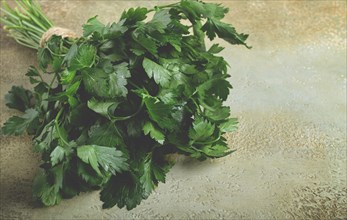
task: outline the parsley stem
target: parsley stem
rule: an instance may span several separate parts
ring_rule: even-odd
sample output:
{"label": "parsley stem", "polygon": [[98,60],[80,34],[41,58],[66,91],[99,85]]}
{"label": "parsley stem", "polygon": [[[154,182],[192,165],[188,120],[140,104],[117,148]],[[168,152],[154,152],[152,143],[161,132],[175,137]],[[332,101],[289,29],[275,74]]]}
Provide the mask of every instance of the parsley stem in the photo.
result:
{"label": "parsley stem", "polygon": [[219,132],[218,136],[214,140],[203,142],[194,142],[195,144],[202,145],[207,145],[212,144],[218,141],[219,139],[220,141],[221,136],[222,136],[220,132]]}
{"label": "parsley stem", "polygon": [[48,95],[49,93],[56,78],[57,74],[55,73],[53,78],[49,85],[48,91]]}
{"label": "parsley stem", "polygon": [[20,44],[27,47],[35,49],[39,49],[39,44],[41,37],[49,28],[53,26],[51,22],[44,16],[38,4],[30,0],[14,0],[18,8],[12,9],[4,0],[0,11],[5,15],[1,17],[1,23],[4,24],[4,30],[8,31],[9,35],[13,38]]}
{"label": "parsley stem", "polygon": [[202,109],[201,109],[199,104],[192,98],[190,98],[193,102],[197,108],[198,113],[201,114],[202,113]]}
{"label": "parsley stem", "polygon": [[118,121],[122,121],[127,120],[135,116],[140,112],[144,105],[144,100],[142,100],[140,105],[138,109],[137,108],[136,112],[130,115],[126,116],[114,116],[110,117],[110,121],[111,120],[114,122]]}
{"label": "parsley stem", "polygon": [[43,79],[42,75],[37,71],[38,75],[42,82],[46,83]]}
{"label": "parsley stem", "polygon": [[193,23],[193,31],[195,36],[197,36],[201,45],[201,49],[204,51],[206,51],[205,41],[204,38],[205,40],[205,35],[203,31],[200,29],[202,29],[202,25],[200,21],[195,21],[195,23]]}
{"label": "parsley stem", "polygon": [[165,5],[157,6],[155,8],[148,10],[148,12],[152,12],[157,10],[155,9],[161,9],[171,7],[176,6],[180,3],[174,3]]}
{"label": "parsley stem", "polygon": [[130,80],[128,80],[128,83],[138,89],[142,89],[140,87]]}
{"label": "parsley stem", "polygon": [[178,2],[170,4],[159,6],[157,6],[157,8],[162,9],[162,8],[171,7],[175,6],[179,4]]}
{"label": "parsley stem", "polygon": [[51,88],[56,78],[57,74],[54,74],[54,76],[49,86]]}
{"label": "parsley stem", "polygon": [[123,138],[122,134],[120,132],[117,127],[115,123],[112,123],[112,125],[113,125],[115,130],[120,137]]}
{"label": "parsley stem", "polygon": [[[18,0],[14,1],[16,2],[18,6],[22,9],[23,12],[27,14],[27,16],[28,16],[40,27],[44,29],[45,29],[45,26],[42,24],[41,23],[36,17],[35,19],[35,16],[31,14],[29,10],[25,9],[25,7],[21,5],[21,4]],[[17,13],[20,15],[21,15],[21,13]]]}
{"label": "parsley stem", "polygon": [[64,144],[68,146],[69,144],[65,138],[61,135],[58,121],[64,109],[62,108],[61,108],[56,116],[54,121],[57,132],[60,138]]}

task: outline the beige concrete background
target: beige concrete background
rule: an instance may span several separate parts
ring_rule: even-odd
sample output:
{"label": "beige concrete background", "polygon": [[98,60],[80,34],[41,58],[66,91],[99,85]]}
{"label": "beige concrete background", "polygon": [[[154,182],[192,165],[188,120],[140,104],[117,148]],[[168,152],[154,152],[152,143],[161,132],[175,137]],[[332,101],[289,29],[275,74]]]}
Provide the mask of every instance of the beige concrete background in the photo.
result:
{"label": "beige concrete background", "polygon": [[[238,131],[228,135],[230,147],[238,151],[225,158],[213,161],[197,162],[181,158],[168,176],[166,184],[160,184],[155,193],[130,212],[116,207],[103,211],[98,196],[98,192],[86,193],[72,199],[62,201],[60,205],[49,208],[40,207],[32,201],[31,192],[32,181],[40,162],[39,155],[32,153],[30,137],[1,137],[0,152],[1,182],[0,193],[1,219],[188,219],[294,219],[342,219],[347,217],[346,140],[346,1],[216,1],[232,9],[224,21],[232,23],[239,31],[251,34],[248,43],[254,47],[250,50],[221,43],[227,47],[222,53],[230,64],[231,81],[234,86],[228,104],[232,107],[233,115],[240,118],[240,127]],[[136,6],[153,6],[164,1],[75,1],[41,1],[43,9],[56,25],[73,29],[81,33],[81,26],[88,18],[98,14],[101,21],[110,22],[117,20],[124,9]],[[37,62],[35,52],[18,45],[1,31],[0,93],[0,125],[16,112],[5,107],[3,96],[13,84],[31,87],[24,75],[28,66]]]}

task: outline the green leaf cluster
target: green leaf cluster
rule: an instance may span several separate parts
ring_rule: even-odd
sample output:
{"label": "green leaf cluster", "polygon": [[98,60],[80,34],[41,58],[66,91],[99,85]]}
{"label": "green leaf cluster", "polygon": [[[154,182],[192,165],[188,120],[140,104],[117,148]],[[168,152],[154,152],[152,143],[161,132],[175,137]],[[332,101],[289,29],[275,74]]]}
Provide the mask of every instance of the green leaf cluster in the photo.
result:
{"label": "green leaf cluster", "polygon": [[[44,204],[48,206],[57,204],[63,198],[70,198],[82,192],[101,188],[100,197],[106,209],[115,206],[133,209],[157,187],[159,182],[165,182],[165,176],[173,164],[165,159],[169,154],[176,153],[183,154],[200,160],[222,157],[234,152],[228,148],[223,133],[234,131],[237,127],[237,120],[230,117],[230,108],[223,105],[229,94],[230,85],[227,72],[227,62],[217,54],[224,49],[217,44],[206,50],[205,35],[212,40],[217,36],[232,44],[246,45],[245,41],[248,35],[237,33],[232,26],[220,21],[229,10],[217,4],[188,0],[164,6],[158,6],[153,9],[133,8],[123,12],[119,21],[109,24],[103,24],[95,17],[89,19],[83,27],[83,37],[74,40],[53,36],[38,52],[38,68],[30,67],[27,75],[35,88],[31,91],[15,86],[6,96],[6,105],[25,113],[21,116],[11,117],[2,128],[2,133],[8,135],[20,135],[26,131],[33,136],[34,149],[42,154],[42,170],[34,182],[34,196]],[[52,79],[49,83],[43,80],[42,74],[50,74]],[[145,21],[150,12],[154,12],[153,18]]]}

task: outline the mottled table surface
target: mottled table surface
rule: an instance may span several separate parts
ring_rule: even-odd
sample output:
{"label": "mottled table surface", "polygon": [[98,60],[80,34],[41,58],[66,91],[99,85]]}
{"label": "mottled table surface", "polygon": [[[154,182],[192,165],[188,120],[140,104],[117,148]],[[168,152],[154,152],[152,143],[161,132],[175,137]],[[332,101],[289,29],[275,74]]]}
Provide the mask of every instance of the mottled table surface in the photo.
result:
{"label": "mottled table surface", "polygon": [[[26,219],[119,219],[127,218],[150,219],[160,218],[171,219],[193,218],[204,219],[250,219],[293,218],[318,219],[341,218],[347,216],[346,155],[346,1],[216,1],[232,9],[224,20],[231,23],[241,32],[250,33],[249,44],[253,46],[251,50],[238,46],[230,46],[221,41],[226,48],[222,53],[231,66],[229,70],[234,88],[228,101],[234,116],[240,118],[240,127],[238,131],[227,135],[230,147],[237,150],[234,154],[218,160],[199,162],[181,158],[169,174],[166,184],[161,184],[150,197],[130,212],[116,207],[103,211],[98,196],[98,192],[86,193],[72,199],[62,201],[60,205],[49,208],[41,208],[32,200],[31,193],[32,180],[40,163],[39,155],[32,152],[30,137],[8,137],[0,136],[0,160],[1,174],[0,197],[1,219],[21,218]],[[48,16],[59,26],[73,29],[81,34],[81,26],[88,18],[98,14],[101,21],[106,23],[117,20],[124,9],[140,5],[151,7],[164,1],[69,1],[42,1],[41,5]],[[13,84],[31,88],[24,75],[29,65],[36,64],[36,52],[18,45],[1,31],[0,92],[0,124],[4,123],[15,111],[6,108],[3,97]]]}

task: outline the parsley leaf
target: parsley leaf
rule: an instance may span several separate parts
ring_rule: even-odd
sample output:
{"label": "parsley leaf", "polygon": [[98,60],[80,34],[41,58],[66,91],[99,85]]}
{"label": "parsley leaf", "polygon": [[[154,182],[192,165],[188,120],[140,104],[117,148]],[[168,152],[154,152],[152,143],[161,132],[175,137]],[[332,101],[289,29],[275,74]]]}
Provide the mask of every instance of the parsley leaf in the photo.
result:
{"label": "parsley leaf", "polygon": [[44,204],[47,206],[51,206],[59,203],[60,202],[62,197],[60,193],[60,189],[62,188],[63,174],[63,169],[62,165],[58,166],[54,167],[56,168],[52,168],[49,172],[53,173],[52,178],[53,176],[53,182],[49,174],[43,171],[39,172],[36,176],[33,183],[33,191],[34,197],[38,199]]}
{"label": "parsley leaf", "polygon": [[[127,95],[128,91],[126,87],[127,83],[126,79],[130,77],[131,75],[126,63],[122,63],[112,67],[113,68],[112,72],[108,74],[104,71],[100,69],[90,69],[84,72],[83,79],[84,84],[87,91],[92,93],[100,97],[107,98],[123,97]],[[96,84],[100,85],[100,87],[95,87]]]}
{"label": "parsley leaf", "polygon": [[216,78],[218,79],[214,79],[207,81],[199,86],[197,89],[198,92],[201,98],[208,98],[214,95],[224,101],[226,100],[229,94],[229,88],[233,88],[232,87],[228,81],[224,79],[220,78]]}
{"label": "parsley leaf", "polygon": [[[138,29],[132,33],[132,38],[139,44],[154,56],[157,56],[158,50],[157,44],[156,43],[153,38],[146,34],[140,29]],[[138,55],[142,55],[143,53],[144,52],[140,50],[137,48],[133,48],[132,51],[133,52]]]}
{"label": "parsley leaf", "polygon": [[222,51],[224,48],[219,46],[219,44],[213,44],[208,51],[209,52],[215,54],[216,54]]}
{"label": "parsley leaf", "polygon": [[178,125],[174,123],[174,120],[171,114],[173,113],[171,105],[166,104],[155,98],[150,96],[147,96],[143,98],[150,118],[158,124],[160,128],[171,130],[175,129]]}
{"label": "parsley leaf", "polygon": [[115,66],[114,65],[114,70],[115,72],[110,74],[109,77],[109,96],[111,97],[122,96],[126,96],[128,92],[127,88],[125,87],[127,84],[127,80],[125,80],[131,76],[129,69],[128,71],[127,63],[122,63]]}
{"label": "parsley leaf", "polygon": [[220,124],[219,127],[222,132],[231,132],[237,130],[237,126],[238,122],[237,118],[229,118],[227,121]]}
{"label": "parsley leaf", "polygon": [[16,116],[11,117],[4,125],[1,130],[3,134],[8,135],[19,135],[23,134],[26,129],[30,129],[31,126],[37,126],[35,123],[37,122],[39,114],[40,113],[33,109],[27,109],[24,114],[20,117]]}
{"label": "parsley leaf", "polygon": [[147,135],[149,134],[151,137],[152,138],[158,142],[158,143],[163,144],[165,140],[165,135],[149,121],[148,121],[143,127],[144,134]]}
{"label": "parsley leaf", "polygon": [[32,108],[34,105],[33,100],[34,98],[32,92],[29,90],[24,89],[23,87],[13,86],[12,86],[11,90],[5,96],[5,100],[6,106],[8,106],[10,108],[16,109],[23,112],[27,109]]}
{"label": "parsley leaf", "polygon": [[113,101],[104,101],[106,102],[99,101],[94,98],[92,98],[92,99],[88,101],[88,107],[95,112],[108,118],[110,118],[110,113],[111,109],[113,109],[117,107],[118,103],[116,103]]}
{"label": "parsley leaf", "polygon": [[122,173],[115,176],[112,176],[110,180],[106,184],[103,189],[100,193],[100,198],[103,202],[103,208],[110,208],[116,205],[120,208],[126,207],[129,211],[134,208],[140,203],[143,198],[143,191],[142,184],[140,184],[138,177],[130,172],[126,172]]}
{"label": "parsley leaf", "polygon": [[83,25],[83,36],[86,37],[95,32],[102,34],[105,27],[97,18],[97,16],[95,16],[91,18],[87,21],[87,23]]}
{"label": "parsley leaf", "polygon": [[205,141],[209,139],[211,137],[215,130],[215,126],[209,122],[200,117],[197,117],[194,121],[189,131],[189,136],[192,140],[197,141]]}
{"label": "parsley leaf", "polygon": [[77,148],[77,156],[84,162],[90,164],[95,171],[100,175],[102,175],[102,174],[99,168],[99,164],[107,173],[108,171],[114,174],[117,172],[120,172],[128,169],[128,166],[125,159],[122,156],[122,152],[117,150],[114,148],[107,147],[103,146],[93,145],[84,145]]}
{"label": "parsley leaf", "polygon": [[143,61],[143,67],[145,70],[149,78],[154,78],[154,81],[164,87],[168,86],[170,81],[171,76],[171,72],[166,69],[162,66],[158,64],[147,58],[146,57]]}
{"label": "parsley leaf", "polygon": [[214,145],[206,145],[201,148],[201,150],[206,156],[210,157],[217,158],[229,155],[231,153],[235,151],[230,151],[230,149],[224,144],[216,144]]}
{"label": "parsley leaf", "polygon": [[167,29],[168,25],[171,21],[169,10],[164,10],[166,9],[158,11],[157,11],[153,17],[153,19],[149,22],[146,25],[146,29],[150,31],[157,31],[160,33],[164,33],[166,27]]}
{"label": "parsley leaf", "polygon": [[85,68],[91,67],[94,63],[95,62],[96,50],[94,46],[90,45],[83,45],[78,49],[78,53],[71,61],[70,66],[70,70],[72,71]]}
{"label": "parsley leaf", "polygon": [[145,197],[148,197],[150,194],[158,184],[160,182],[165,182],[165,176],[168,171],[170,167],[170,164],[166,162],[167,163],[160,163],[156,162],[154,157],[153,159],[153,156],[151,152],[150,154],[146,155],[143,162],[143,173],[139,180],[140,182],[143,186],[143,193]]}
{"label": "parsley leaf", "polygon": [[228,24],[212,18],[209,18],[205,24],[203,25],[202,30],[207,32],[206,33],[210,40],[214,39],[217,34],[219,36],[218,37],[223,39],[231,44],[241,44],[247,47],[248,48],[252,48],[245,43],[249,35],[245,34],[240,34],[236,32],[235,28]]}
{"label": "parsley leaf", "polygon": [[58,145],[52,152],[50,155],[51,159],[51,163],[53,167],[54,166],[58,163],[63,160],[65,153],[64,147],[63,149],[62,147]]}
{"label": "parsley leaf", "polygon": [[147,8],[137,7],[139,8],[133,9],[135,8],[131,8],[127,11],[124,11],[121,16],[120,20],[121,20],[125,19],[125,24],[128,25],[133,25],[137,22],[142,21],[148,17],[146,15],[148,12]]}
{"label": "parsley leaf", "polygon": [[108,123],[108,124],[99,125],[95,125],[91,127],[88,133],[88,143],[91,144],[93,143],[98,145],[110,147],[116,147],[123,152],[123,156],[127,157],[128,153],[124,151],[124,142],[122,138],[117,131],[116,127],[112,123]]}

